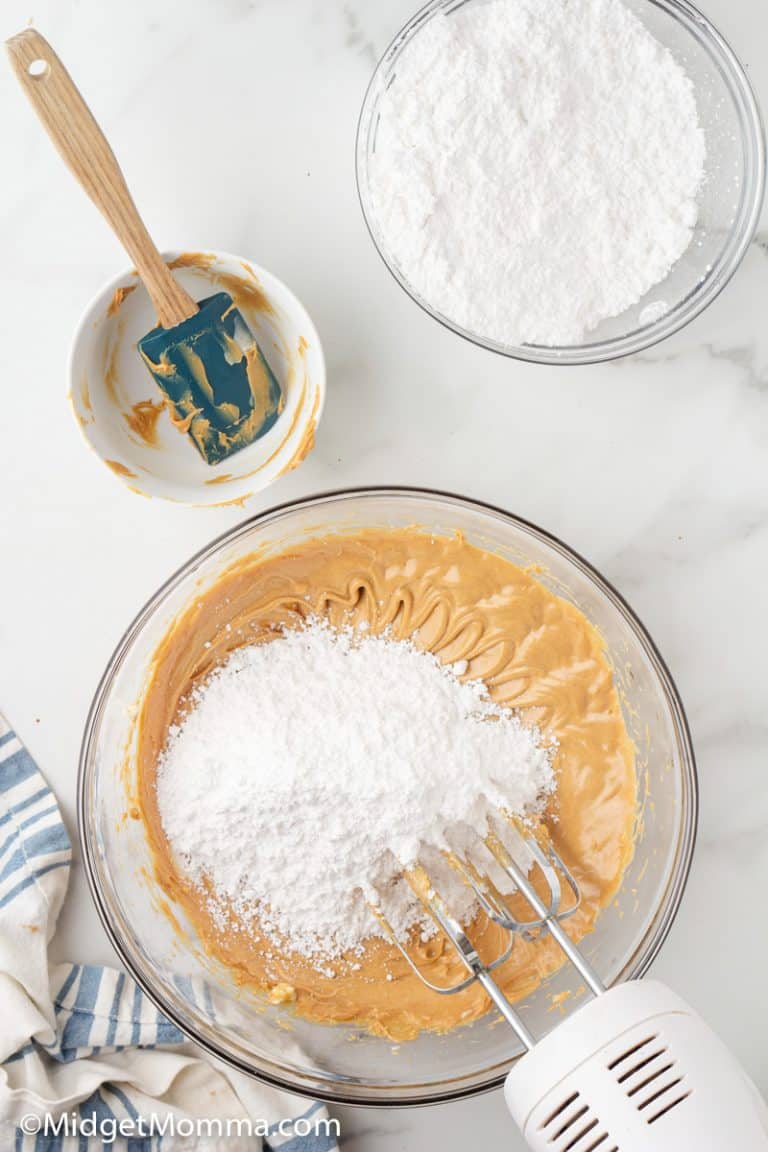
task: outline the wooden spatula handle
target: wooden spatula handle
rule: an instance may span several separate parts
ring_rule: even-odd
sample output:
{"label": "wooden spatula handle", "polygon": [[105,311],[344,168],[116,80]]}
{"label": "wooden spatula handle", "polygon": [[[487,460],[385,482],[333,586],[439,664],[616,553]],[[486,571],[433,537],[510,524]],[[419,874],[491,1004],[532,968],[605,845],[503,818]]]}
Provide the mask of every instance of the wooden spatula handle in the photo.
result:
{"label": "wooden spatula handle", "polygon": [[62,157],[83,188],[102,213],[134,263],[156,309],[159,323],[164,327],[171,327],[198,312],[197,304],[174,278],[163,261],[136,209],[117,161],[106,139],[66,69],[43,36],[31,27],[8,40],[6,46],[14,70],[26,94]]}

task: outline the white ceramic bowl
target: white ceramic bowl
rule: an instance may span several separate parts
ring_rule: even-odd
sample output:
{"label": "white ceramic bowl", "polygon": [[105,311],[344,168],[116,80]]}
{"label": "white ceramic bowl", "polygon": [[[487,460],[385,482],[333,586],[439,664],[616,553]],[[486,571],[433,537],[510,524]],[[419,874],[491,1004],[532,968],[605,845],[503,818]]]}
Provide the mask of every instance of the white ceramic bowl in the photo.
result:
{"label": "white ceramic bowl", "polygon": [[70,397],[75,417],[89,446],[131,489],[143,495],[194,505],[240,504],[301,462],[312,447],[325,396],[325,363],[319,337],[305,308],[283,283],[267,271],[236,256],[220,252],[166,252],[163,258],[178,265],[173,273],[196,300],[222,289],[235,292],[235,300],[285,392],[285,407],[274,427],[262,438],[213,467],[204,462],[191,440],[172,425],[158,390],[136,348],[137,340],[157,324],[152,305],[134,270],[126,271],[101,288],[86,310],[75,333],[70,358]]}

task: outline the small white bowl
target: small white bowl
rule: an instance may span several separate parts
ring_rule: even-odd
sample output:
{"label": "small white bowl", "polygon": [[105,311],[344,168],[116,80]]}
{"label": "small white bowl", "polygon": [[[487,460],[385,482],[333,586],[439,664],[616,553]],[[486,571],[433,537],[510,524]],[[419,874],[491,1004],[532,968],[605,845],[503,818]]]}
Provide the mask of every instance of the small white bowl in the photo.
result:
{"label": "small white bowl", "polygon": [[132,490],[145,496],[198,505],[240,504],[301,462],[312,448],[325,397],[325,363],[318,334],[304,307],[282,282],[265,270],[235,256],[220,252],[163,253],[181,284],[198,300],[222,289],[231,293],[284,391],[286,406],[274,426],[260,439],[216,465],[206,465],[190,439],[173,426],[158,389],[136,350],[137,340],[157,324],[152,305],[134,270],[125,272],[99,290],[76,329],[70,357],[70,397],[74,414],[88,444]]}

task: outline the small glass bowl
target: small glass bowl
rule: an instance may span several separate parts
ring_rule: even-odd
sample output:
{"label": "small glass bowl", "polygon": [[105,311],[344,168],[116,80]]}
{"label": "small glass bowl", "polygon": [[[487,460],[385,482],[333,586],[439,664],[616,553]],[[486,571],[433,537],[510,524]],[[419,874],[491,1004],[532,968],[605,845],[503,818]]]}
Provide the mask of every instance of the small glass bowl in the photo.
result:
{"label": "small glass bowl", "polygon": [[[628,730],[636,746],[638,787],[635,853],[614,900],[581,946],[605,985],[643,975],[656,954],[677,912],[692,858],[697,816],[697,788],[694,758],[682,705],[670,676],[650,638],[624,601],[594,569],[557,539],[502,510],[447,494],[413,489],[379,488],[324,494],[269,510],[244,521],[194,557],[161,587],[129,627],[111,659],[94,699],[84,733],[79,776],[79,820],[83,860],[100,917],[125,967],[168,1017],[198,1044],[237,1069],[284,1089],[342,1103],[393,1106],[426,1104],[468,1096],[499,1085],[523,1049],[495,1012],[442,1036],[427,1034],[397,1046],[349,1024],[321,1025],[294,1016],[289,1006],[273,1006],[238,984],[232,971],[207,958],[183,911],[157,884],[143,820],[130,818],[135,800],[136,713],[146,689],[154,654],[176,616],[229,566],[256,552],[261,556],[290,549],[314,534],[356,535],[362,529],[405,529],[417,525],[440,536],[461,532],[468,542],[524,566],[534,565],[541,582],[578,606],[601,633],[613,667]],[[552,1029],[560,1014],[581,1004],[585,993],[582,978],[568,963],[518,1005],[525,1023],[537,1037]]]}
{"label": "small glass bowl", "polygon": [[699,195],[699,216],[690,245],[665,278],[622,314],[602,321],[580,344],[561,346],[503,344],[464,328],[431,306],[402,273],[389,249],[375,212],[371,188],[371,167],[381,115],[381,97],[397,80],[398,62],[403,51],[436,16],[449,15],[467,3],[482,3],[486,0],[431,0],[398,33],[377,65],[362,106],[357,135],[356,164],[359,199],[373,242],[392,275],[418,305],[448,328],[481,347],[524,361],[548,364],[584,364],[605,361],[641,351],[681,329],[713,301],[734,274],[753,237],[761,211],[765,179],[765,138],[759,108],[743,67],[726,41],[708,20],[687,0],[623,0],[659,42],[665,45],[684,68],[694,86],[700,122],[705,134],[707,153],[705,179]]}

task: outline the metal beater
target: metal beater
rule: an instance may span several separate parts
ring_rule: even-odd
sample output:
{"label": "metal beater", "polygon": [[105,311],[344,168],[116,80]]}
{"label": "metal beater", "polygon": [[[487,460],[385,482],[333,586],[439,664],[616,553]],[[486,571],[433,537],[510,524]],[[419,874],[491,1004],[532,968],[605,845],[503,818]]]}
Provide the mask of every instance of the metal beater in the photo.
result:
{"label": "metal beater", "polygon": [[[536,916],[523,922],[513,915],[499,889],[470,862],[451,852],[450,862],[474,892],[480,906],[491,920],[509,933],[509,942],[500,955],[488,964],[483,962],[470,938],[434,887],[425,869],[418,864],[406,870],[406,876],[413,890],[445,936],[450,940],[468,971],[468,977],[455,985],[439,986],[429,980],[379,913],[392,939],[411,969],[430,990],[441,995],[454,995],[464,990],[477,980],[529,1051],[537,1041],[491,975],[509,958],[517,937],[532,938],[534,934],[546,931],[550,933],[595,995],[605,993],[605,986],[563,929],[562,922],[574,914],[580,906],[581,894],[575,878],[551,844],[543,847],[535,837],[514,826],[524,850],[539,870],[549,895],[542,898],[524,869],[520,867],[497,833],[490,831],[484,843],[501,869],[524,897]],[[564,883],[572,899],[564,906]]]}
{"label": "metal beater", "polygon": [[[496,959],[484,964],[466,931],[434,888],[428,872],[418,863],[405,871],[409,884],[461,958],[468,976],[452,986],[438,986],[427,978],[390,929],[390,935],[414,973],[434,994],[455,995],[477,980],[528,1051],[506,1076],[505,1099],[529,1146],[537,1152],[722,1152],[727,1147],[768,1151],[768,1110],[751,1081],[716,1035],[684,1001],[664,985],[654,981],[630,981],[607,989],[561,925],[579,907],[581,896],[577,882],[555,849],[518,828],[523,850],[542,878],[543,897],[534,885],[530,869],[522,868],[494,830],[483,841],[496,863],[530,907],[534,916],[524,922],[514,916],[497,884],[464,857],[451,853],[450,858],[490,919],[509,933],[509,942]],[[531,938],[545,932],[552,936],[595,996],[537,1041],[492,976],[509,957],[517,937]]]}

